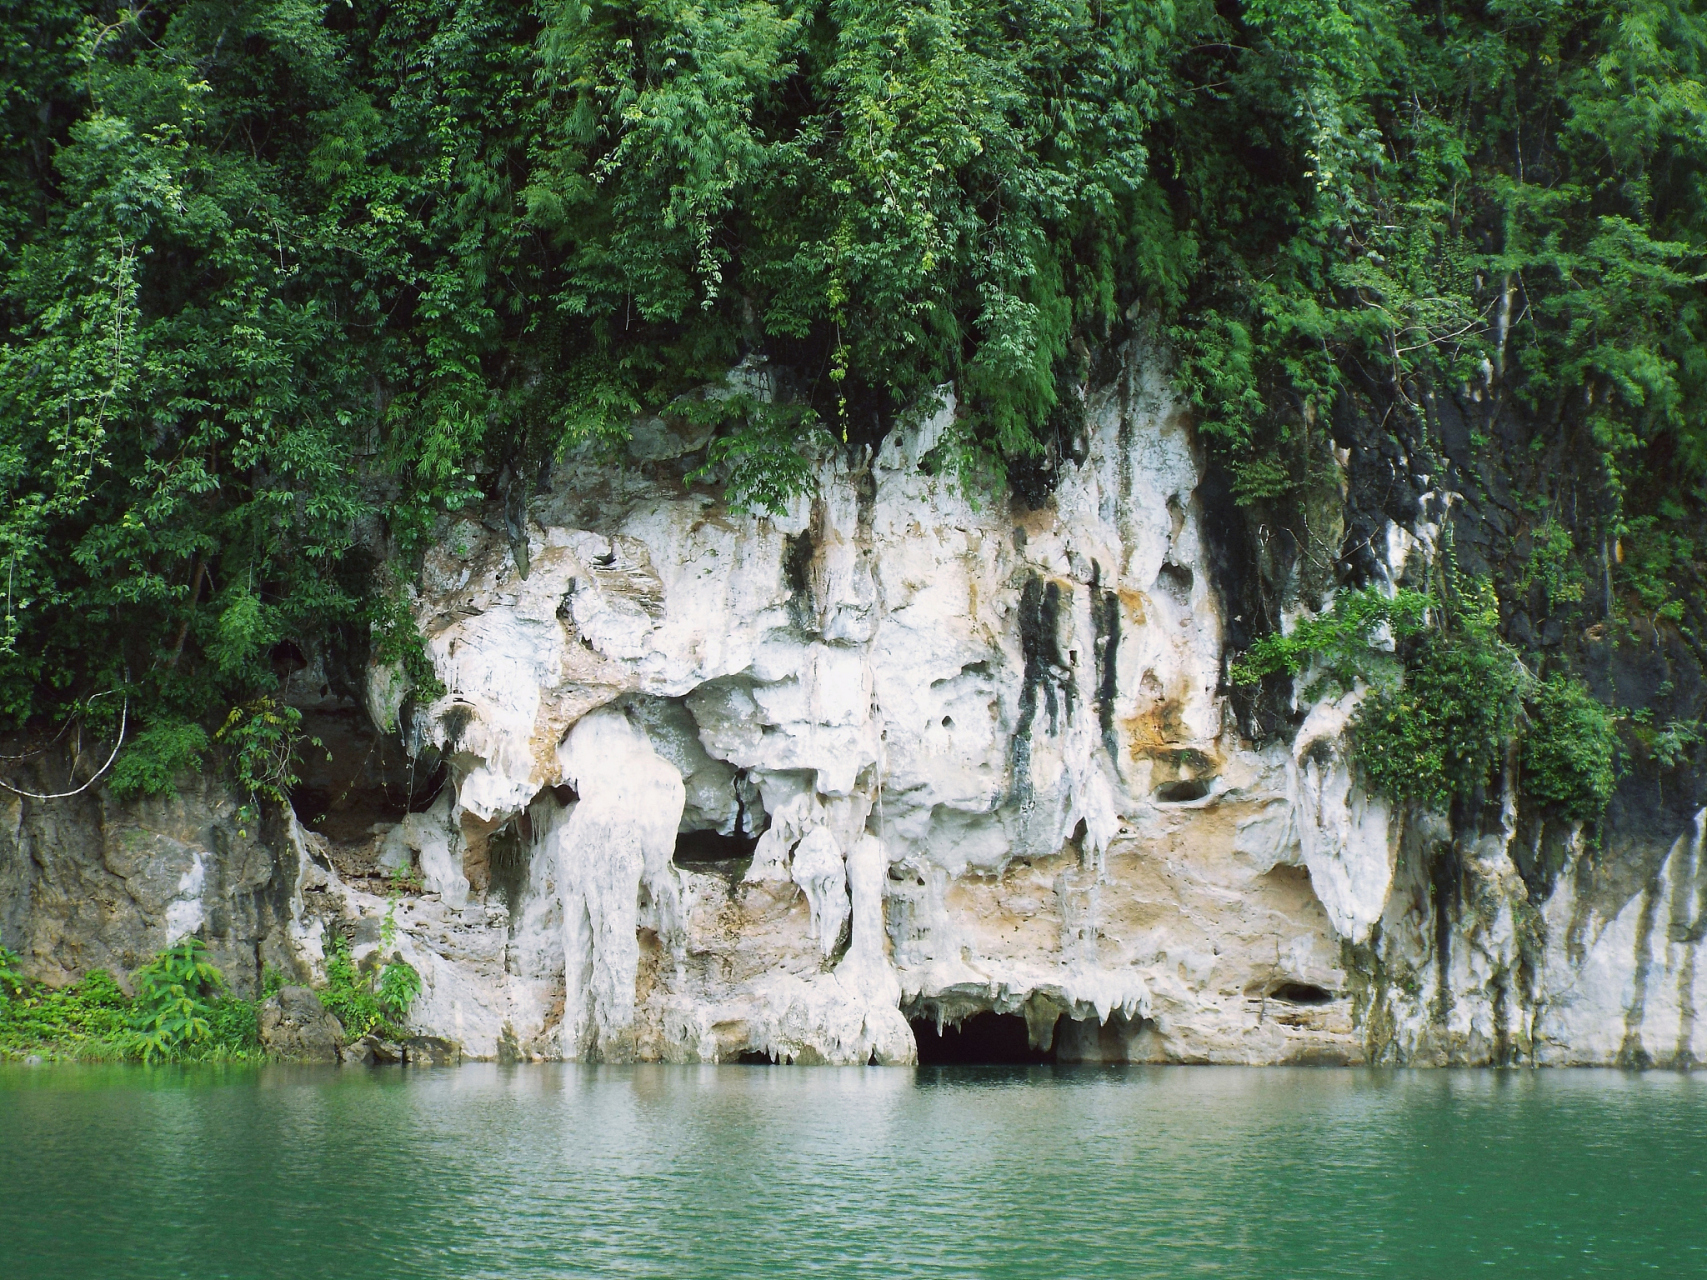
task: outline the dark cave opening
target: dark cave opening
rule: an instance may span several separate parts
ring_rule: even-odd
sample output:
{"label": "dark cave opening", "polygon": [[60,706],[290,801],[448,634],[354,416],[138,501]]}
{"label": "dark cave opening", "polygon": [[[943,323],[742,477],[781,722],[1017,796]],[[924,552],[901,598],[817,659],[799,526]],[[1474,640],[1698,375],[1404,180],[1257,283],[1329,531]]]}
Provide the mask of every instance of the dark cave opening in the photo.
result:
{"label": "dark cave opening", "polygon": [[513,917],[519,911],[529,881],[533,827],[526,811],[490,835],[487,848],[489,891],[499,897]]}
{"label": "dark cave opening", "polygon": [[371,733],[365,713],[349,708],[309,711],[302,718],[303,733],[321,744],[320,750],[303,752],[297,766],[298,777],[288,789],[292,807],[305,824],[338,843],[362,844],[370,837],[375,824],[394,824],[409,814],[428,810],[449,776],[447,763],[430,747],[412,759],[392,737]]}
{"label": "dark cave opening", "polygon": [[1208,781],[1200,779],[1182,779],[1172,782],[1166,783],[1156,788],[1155,797],[1159,802],[1170,803],[1186,803],[1202,799],[1210,793],[1210,785]]}
{"label": "dark cave opening", "polygon": [[939,1030],[934,1017],[913,1018],[910,1023],[918,1046],[918,1059],[921,1066],[952,1065],[1038,1065],[1055,1062],[1054,1051],[1034,1048],[1030,1043],[1026,1019],[1019,1014],[1001,1014],[985,1011],[966,1018],[958,1027],[945,1023]]}
{"label": "dark cave opening", "polygon": [[1287,982],[1278,985],[1267,994],[1269,999],[1300,1005],[1323,1005],[1334,1002],[1335,995],[1319,986],[1305,983]]}
{"label": "dark cave opening", "polygon": [[725,835],[713,830],[697,830],[678,833],[673,859],[676,865],[706,870],[737,863],[750,863],[759,836],[740,833]]}

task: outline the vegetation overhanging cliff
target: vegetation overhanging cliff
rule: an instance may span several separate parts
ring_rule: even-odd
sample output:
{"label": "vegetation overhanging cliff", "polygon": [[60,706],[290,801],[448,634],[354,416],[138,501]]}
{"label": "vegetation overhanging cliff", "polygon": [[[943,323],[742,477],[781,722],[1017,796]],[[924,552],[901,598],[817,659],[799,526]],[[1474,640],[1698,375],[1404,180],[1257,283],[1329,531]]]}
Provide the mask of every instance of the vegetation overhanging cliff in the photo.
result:
{"label": "vegetation overhanging cliff", "polygon": [[[1581,821],[1607,802],[1613,713],[1629,753],[1660,772],[1688,766],[1701,739],[1699,690],[1679,688],[1673,668],[1698,671],[1707,609],[1699,563],[1707,447],[1703,283],[1707,20],[1692,2],[1410,4],[1355,0],[1148,4],[731,0],[700,4],[174,3],[135,6],[31,0],[12,14],[0,102],[0,404],[1,714],[40,743],[73,724],[86,739],[130,734],[110,781],[122,793],[160,792],[185,764],[223,747],[249,794],[280,799],[291,784],[298,713],[275,696],[291,662],[311,651],[353,683],[372,644],[430,683],[402,596],[414,556],[450,511],[483,502],[517,523],[549,460],[575,449],[612,449],[650,415],[712,431],[698,480],[721,485],[734,508],[772,509],[810,484],[812,451],[869,444],[952,386],[958,411],[930,465],[1041,503],[1057,463],[1078,449],[1082,398],[1122,340],[1138,332],[1171,351],[1220,495],[1231,648],[1250,649],[1242,711],[1255,735],[1283,724],[1299,653],[1259,647],[1287,612],[1371,581],[1380,522],[1438,514],[1453,531],[1455,577],[1438,591],[1449,635],[1415,637],[1401,665],[1443,696],[1521,656],[1538,680],[1493,702],[1491,725],[1415,718],[1388,728],[1437,767],[1429,800],[1476,799],[1519,712],[1565,729],[1535,756],[1543,799]],[[1619,645],[1670,654],[1640,698],[1619,689]]]}

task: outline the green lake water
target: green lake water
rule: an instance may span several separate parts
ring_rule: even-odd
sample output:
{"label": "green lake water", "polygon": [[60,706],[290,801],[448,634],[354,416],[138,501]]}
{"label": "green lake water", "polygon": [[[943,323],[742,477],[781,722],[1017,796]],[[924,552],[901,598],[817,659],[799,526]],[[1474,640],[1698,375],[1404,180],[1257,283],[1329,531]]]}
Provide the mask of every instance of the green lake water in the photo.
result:
{"label": "green lake water", "polygon": [[443,1070],[189,1069],[0,1066],[0,1271],[4,1280],[179,1277],[664,1277],[680,1280],[768,1277],[1511,1277],[1707,1277],[1707,1080],[1660,1073],[1183,1068],[1070,1069],[474,1066]]}

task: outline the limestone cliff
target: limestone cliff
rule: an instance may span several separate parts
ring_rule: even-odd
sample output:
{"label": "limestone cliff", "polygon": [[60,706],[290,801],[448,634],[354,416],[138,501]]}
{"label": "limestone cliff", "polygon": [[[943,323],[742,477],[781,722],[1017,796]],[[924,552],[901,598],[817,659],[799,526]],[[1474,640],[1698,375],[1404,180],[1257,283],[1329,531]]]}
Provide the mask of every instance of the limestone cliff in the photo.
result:
{"label": "limestone cliff", "polygon": [[[679,462],[704,444],[659,422],[638,431],[625,463],[562,463],[520,518],[460,519],[426,557],[414,610],[444,695],[418,699],[396,669],[369,672],[366,711],[383,736],[447,767],[437,798],[367,829],[315,831],[288,813],[263,842],[218,822],[87,813],[11,798],[0,812],[0,880],[6,940],[46,975],[130,958],[102,942],[130,912],[151,945],[197,928],[226,940],[242,977],[267,953],[312,979],[328,925],[352,931],[358,958],[377,947],[390,871],[418,877],[395,907],[401,948],[425,982],[411,1021],[477,1057],[908,1063],[917,1037],[986,1012],[1024,1017],[1031,1044],[1063,1061],[1677,1063],[1707,1056],[1696,1015],[1696,957],[1707,923],[1702,811],[1646,805],[1639,778],[1620,792],[1603,846],[1524,822],[1513,806],[1473,825],[1391,807],[1357,787],[1343,735],[1358,693],[1291,709],[1287,731],[1257,735],[1230,700],[1224,668],[1242,597],[1228,586],[1223,506],[1210,501],[1189,426],[1155,364],[1131,352],[1118,377],[1087,401],[1081,445],[1039,504],[974,499],[921,465],[954,408],[890,435],[879,450],[824,459],[816,493],[777,518],[730,514],[713,489],[683,487]],[[1373,578],[1396,583],[1433,560],[1447,497],[1433,494],[1364,539]]]}

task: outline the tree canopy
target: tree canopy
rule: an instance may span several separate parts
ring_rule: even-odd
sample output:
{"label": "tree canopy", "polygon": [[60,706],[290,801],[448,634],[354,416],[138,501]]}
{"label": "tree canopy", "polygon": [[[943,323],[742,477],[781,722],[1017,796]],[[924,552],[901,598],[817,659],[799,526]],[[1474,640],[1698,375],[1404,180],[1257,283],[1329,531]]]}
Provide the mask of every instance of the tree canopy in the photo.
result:
{"label": "tree canopy", "polygon": [[736,505],[772,506],[811,483],[799,442],[868,443],[952,385],[958,418],[931,464],[986,485],[1060,435],[1101,354],[1140,330],[1171,352],[1201,436],[1244,503],[1285,501],[1318,465],[1307,437],[1355,383],[1424,418],[1432,389],[1505,389],[1552,423],[1572,404],[1601,473],[1604,529],[1660,531],[1691,555],[1706,470],[1707,20],[1695,0],[629,0],[148,0],[16,0],[0,52],[0,527],[0,715],[15,723],[113,715],[116,690],[180,747],[276,688],[273,648],[395,630],[397,576],[357,549],[418,544],[444,511],[521,491],[564,450],[620,442],[637,414],[663,412],[743,363],[765,362],[777,395],[701,398],[720,432],[709,461]]}

